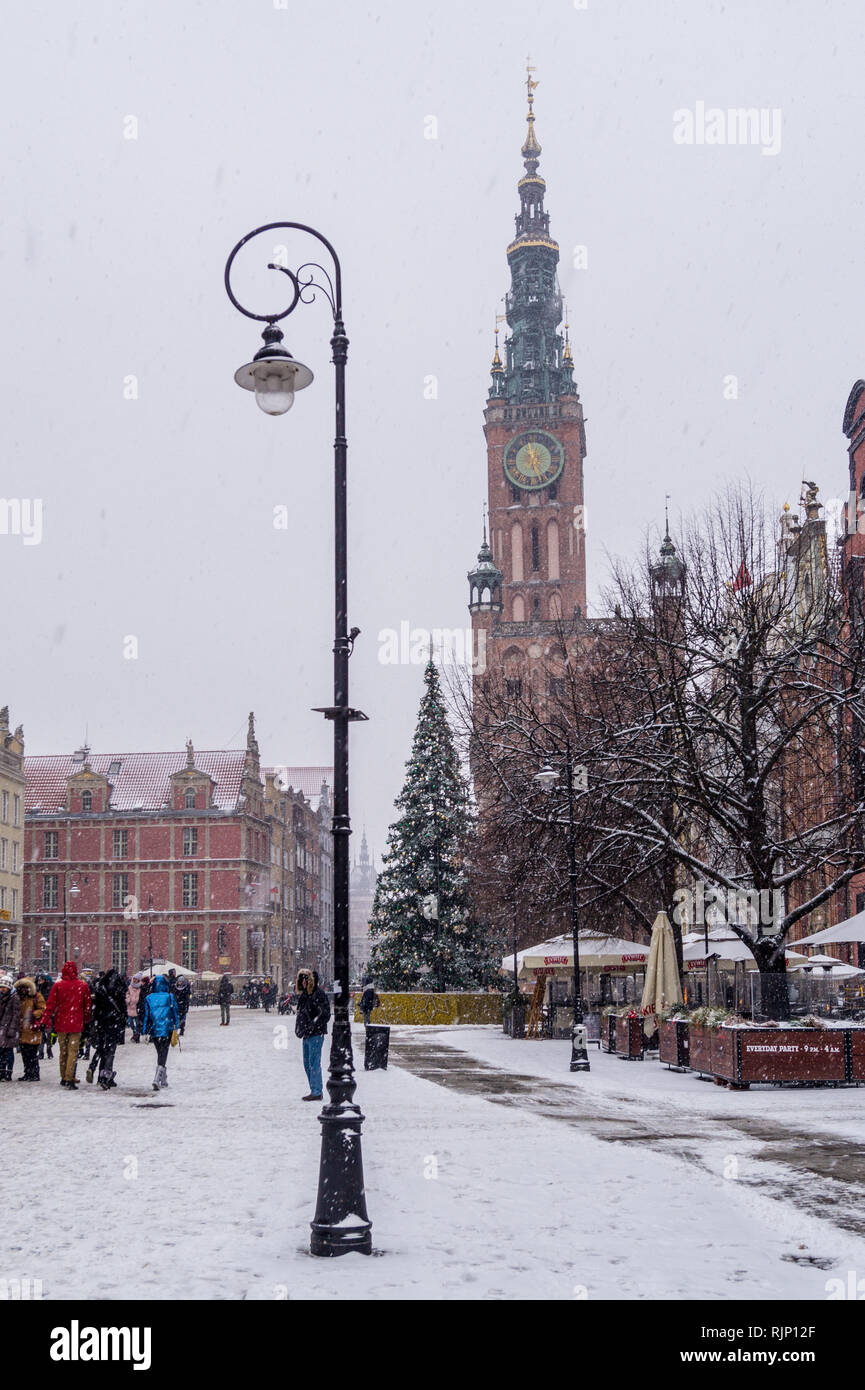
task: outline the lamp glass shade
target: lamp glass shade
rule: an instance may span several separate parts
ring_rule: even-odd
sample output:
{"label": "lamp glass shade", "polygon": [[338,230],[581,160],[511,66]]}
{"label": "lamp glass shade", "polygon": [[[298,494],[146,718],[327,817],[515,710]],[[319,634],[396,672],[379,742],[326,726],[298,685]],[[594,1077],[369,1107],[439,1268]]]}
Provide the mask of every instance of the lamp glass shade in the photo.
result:
{"label": "lamp glass shade", "polygon": [[280,361],[259,363],[254,371],[256,403],[263,412],[270,415],[281,415],[290,410],[294,402],[294,379],[295,373],[293,367]]}
{"label": "lamp glass shade", "polygon": [[533,781],[547,789],[551,788],[559,782],[559,773],[547,764],[534,776]]}

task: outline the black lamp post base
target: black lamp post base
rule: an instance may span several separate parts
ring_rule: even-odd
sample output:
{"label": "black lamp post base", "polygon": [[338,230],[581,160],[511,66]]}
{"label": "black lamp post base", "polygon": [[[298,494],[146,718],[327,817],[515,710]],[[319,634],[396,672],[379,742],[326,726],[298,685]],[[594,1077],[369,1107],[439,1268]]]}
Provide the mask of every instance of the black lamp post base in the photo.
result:
{"label": "black lamp post base", "polygon": [[570,1063],[570,1072],[586,1072],[590,1071],[590,1064],[586,1050],[573,1048]]}
{"label": "black lamp post base", "polygon": [[371,1225],[366,1208],[361,1146],[361,1125],[364,1117],[359,1108],[349,1103],[327,1105],[318,1118],[323,1127],[317,1209],[311,1225],[310,1253],[315,1256],[332,1257],[355,1251],[369,1256],[372,1252]]}

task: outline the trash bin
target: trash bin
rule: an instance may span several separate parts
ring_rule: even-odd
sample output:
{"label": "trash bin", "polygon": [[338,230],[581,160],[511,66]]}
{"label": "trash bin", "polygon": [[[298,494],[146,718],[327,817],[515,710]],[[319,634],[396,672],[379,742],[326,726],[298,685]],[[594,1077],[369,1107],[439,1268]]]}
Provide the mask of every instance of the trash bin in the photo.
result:
{"label": "trash bin", "polygon": [[390,1027],[385,1025],[371,1025],[366,1026],[365,1037],[364,1070],[387,1069]]}

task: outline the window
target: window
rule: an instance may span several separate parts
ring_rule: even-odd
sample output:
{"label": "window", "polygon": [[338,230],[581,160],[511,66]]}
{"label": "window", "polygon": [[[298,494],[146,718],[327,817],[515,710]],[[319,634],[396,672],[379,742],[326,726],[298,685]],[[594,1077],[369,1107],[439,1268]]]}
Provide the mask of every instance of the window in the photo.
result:
{"label": "window", "polygon": [[13,823],[16,827],[20,826],[21,822],[20,818],[21,798],[19,794],[15,794],[13,798]]}
{"label": "window", "polygon": [[0,870],[6,870],[8,866],[8,841],[5,837],[0,840]]}
{"label": "window", "polygon": [[537,526],[532,526],[531,532],[532,568],[533,572],[537,572],[540,567],[539,540],[539,534]]}
{"label": "window", "polygon": [[181,931],[181,964],[186,970],[198,970],[198,929],[189,928]]}
{"label": "window", "polygon": [[59,851],[59,833],[56,831],[46,831],[44,834],[44,842],[43,855],[45,859],[53,859],[58,857]]}
{"label": "window", "polygon": [[59,876],[56,874],[44,874],[43,881],[42,905],[44,909],[58,908],[58,890]]}
{"label": "window", "polygon": [[182,876],[182,906],[186,908],[198,906],[198,873],[184,873]]}
{"label": "window", "polygon": [[12,846],[12,872],[19,872],[19,844],[17,841],[13,841]]}
{"label": "window", "polygon": [[112,967],[120,973],[125,975],[127,967],[128,951],[127,931],[115,928],[112,932]]}
{"label": "window", "polygon": [[7,824],[9,817],[9,792],[5,790],[2,793],[2,811],[0,811],[0,817],[2,817],[2,823]]}
{"label": "window", "polygon": [[92,793],[89,791],[83,791],[81,799],[81,804],[82,812],[88,812],[92,810]]}
{"label": "window", "polygon": [[521,679],[516,678],[506,679],[505,685],[508,696],[513,699],[518,699],[521,694]]}
{"label": "window", "polygon": [[7,908],[7,888],[4,886],[0,886],[0,911],[5,911]]}
{"label": "window", "polygon": [[188,788],[185,793],[185,809],[196,809],[196,791],[192,788]]}
{"label": "window", "polygon": [[47,972],[53,975],[58,971],[58,932],[52,929],[45,931],[41,939],[42,959]]}
{"label": "window", "polygon": [[128,857],[128,830],[118,829],[113,830],[113,857],[124,859]]}
{"label": "window", "polygon": [[13,920],[17,920],[18,916],[18,903],[19,891],[16,887],[11,890],[11,911]]}
{"label": "window", "polygon": [[226,930],[225,926],[218,927],[217,936],[217,953],[221,956],[226,954],[227,945],[226,936]]}
{"label": "window", "polygon": [[549,681],[549,692],[551,697],[562,697],[565,693],[565,681],[563,677],[550,676]]}
{"label": "window", "polygon": [[183,833],[182,853],[184,857],[195,857],[198,853],[198,829],[195,827],[184,827]]}
{"label": "window", "polygon": [[125,906],[125,900],[128,895],[129,874],[125,873],[115,873],[113,876],[112,899],[112,907],[119,910]]}

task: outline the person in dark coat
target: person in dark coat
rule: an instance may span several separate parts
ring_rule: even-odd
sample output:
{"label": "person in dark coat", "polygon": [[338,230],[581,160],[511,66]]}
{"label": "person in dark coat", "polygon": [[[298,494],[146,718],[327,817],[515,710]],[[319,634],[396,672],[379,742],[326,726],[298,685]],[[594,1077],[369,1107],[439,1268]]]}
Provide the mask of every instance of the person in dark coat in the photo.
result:
{"label": "person in dark coat", "polygon": [[153,982],[152,988],[146,997],[142,1027],[142,1035],[149,1035],[156,1048],[157,1064],[153,1085],[155,1091],[168,1085],[166,1065],[172,1034],[179,1026],[179,1017],[176,1000],[165,976],[157,975]]}
{"label": "person in dark coat", "polygon": [[92,1010],[91,993],[87,983],[78,977],[77,964],[73,961],[66,961],[62,968],[60,981],[54,983],[49,994],[42,1022],[44,1028],[53,1026],[58,1036],[61,1087],[74,1090],[79,1086],[74,1074],[81,1037],[90,1019]]}
{"label": "person in dark coat", "polygon": [[191,990],[189,979],[182,976],[176,979],[173,991],[176,1000],[180,1022],[179,1032],[182,1037],[185,1033],[185,1021],[190,1006]]}
{"label": "person in dark coat", "polygon": [[321,1053],[330,1013],[330,1004],[326,994],[319,986],[317,971],[302,970],[297,978],[298,1002],[295,1029],[296,1035],[303,1040],[303,1061],[310,1088],[310,1093],[302,1098],[306,1101],[322,1100],[322,1084]]}
{"label": "person in dark coat", "polygon": [[[52,1039],[53,1035],[51,1028],[47,1029],[42,1024],[41,1029],[41,1038],[38,1051],[38,1060],[43,1060],[47,1054],[48,1059],[53,1057]],[[36,974],[35,981],[37,992],[41,994],[46,1002],[53,985],[53,980],[50,974]]]}
{"label": "person in dark coat", "polygon": [[19,1042],[21,1009],[19,995],[14,986],[12,974],[4,973],[0,975],[0,1082],[11,1081],[14,1062],[15,1049]]}
{"label": "person in dark coat", "polygon": [[234,987],[229,974],[224,973],[218,986],[217,997],[220,1007],[221,1015],[220,1026],[230,1026],[230,1013],[231,999],[234,991]]}
{"label": "person in dark coat", "polygon": [[92,1032],[94,1051],[86,1076],[88,1082],[92,1082],[98,1065],[98,1085],[106,1091],[116,1086],[114,1063],[116,1048],[124,1044],[127,1017],[126,1012],[126,1000],[127,982],[114,968],[110,968],[97,982],[94,991],[94,1006]]}
{"label": "person in dark coat", "polygon": [[371,1013],[378,1007],[380,1002],[371,977],[367,977],[364,981],[364,987],[361,995],[359,1007],[365,1027],[369,1025]]}

